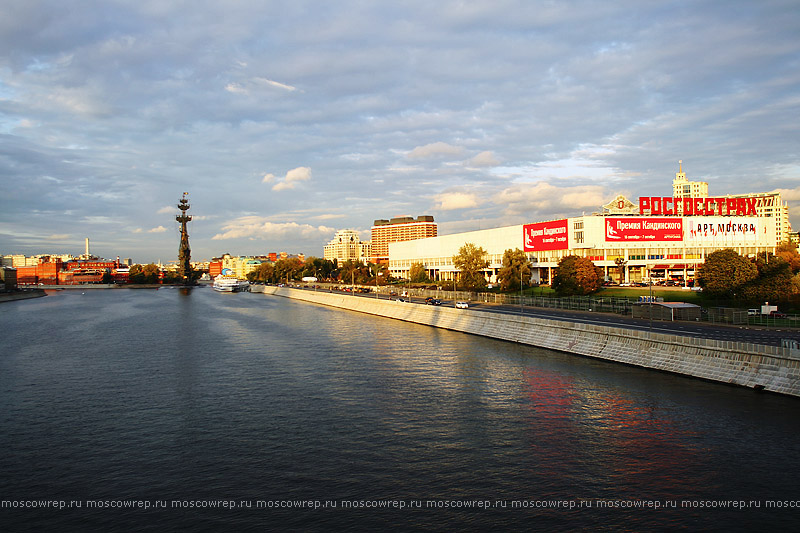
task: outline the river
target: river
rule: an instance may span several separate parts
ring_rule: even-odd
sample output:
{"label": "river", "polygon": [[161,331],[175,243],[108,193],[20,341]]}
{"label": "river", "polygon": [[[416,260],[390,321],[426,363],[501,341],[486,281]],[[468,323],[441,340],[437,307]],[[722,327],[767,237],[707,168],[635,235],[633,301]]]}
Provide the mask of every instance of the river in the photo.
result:
{"label": "river", "polygon": [[785,397],[258,294],[223,294],[203,288],[160,290],[64,290],[43,298],[0,304],[0,522],[8,532],[65,529],[116,531],[302,530],[306,531],[399,529],[409,531],[516,529],[551,530],[796,529],[800,522],[798,482],[800,447],[800,399]]}

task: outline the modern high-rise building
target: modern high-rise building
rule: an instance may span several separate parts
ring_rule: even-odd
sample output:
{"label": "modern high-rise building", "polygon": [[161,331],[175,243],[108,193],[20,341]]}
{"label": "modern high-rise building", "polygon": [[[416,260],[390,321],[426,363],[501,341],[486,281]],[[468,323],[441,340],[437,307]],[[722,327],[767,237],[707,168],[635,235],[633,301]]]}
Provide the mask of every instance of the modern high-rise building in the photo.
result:
{"label": "modern high-rise building", "polygon": [[397,217],[389,220],[381,219],[375,220],[371,230],[372,254],[372,262],[377,264],[389,262],[389,243],[408,241],[438,236],[437,227],[433,216],[423,215],[416,218],[410,217]]}
{"label": "modern high-rise building", "polygon": [[673,198],[703,198],[708,197],[708,182],[692,181],[688,180],[685,173],[682,170],[682,159],[679,163],[679,170],[673,182]]}
{"label": "modern high-rise building", "polygon": [[371,257],[371,243],[361,241],[359,233],[355,230],[348,229],[338,231],[334,237],[324,248],[324,259],[341,263],[348,261],[368,261]]}

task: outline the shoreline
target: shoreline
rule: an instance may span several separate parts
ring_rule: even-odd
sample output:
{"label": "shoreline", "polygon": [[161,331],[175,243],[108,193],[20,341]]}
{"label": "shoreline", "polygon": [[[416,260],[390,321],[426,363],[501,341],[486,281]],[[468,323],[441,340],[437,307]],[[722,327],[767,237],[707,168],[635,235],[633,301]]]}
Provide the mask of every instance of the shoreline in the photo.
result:
{"label": "shoreline", "polygon": [[265,286],[256,292],[390,318],[593,358],[762,391],[772,392],[800,398],[800,351],[783,347],[699,338],[629,329],[618,326],[606,326],[575,323],[517,315],[506,315],[470,309],[466,310],[411,304],[398,304],[393,301],[354,297],[335,293],[306,291],[282,287]]}

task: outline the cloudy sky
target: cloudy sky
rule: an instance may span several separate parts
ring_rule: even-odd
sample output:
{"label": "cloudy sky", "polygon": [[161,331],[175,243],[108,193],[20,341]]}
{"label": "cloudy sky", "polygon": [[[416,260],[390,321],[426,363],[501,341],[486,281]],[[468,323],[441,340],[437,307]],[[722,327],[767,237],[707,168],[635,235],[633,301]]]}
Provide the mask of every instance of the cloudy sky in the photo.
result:
{"label": "cloudy sky", "polygon": [[318,256],[337,229],[357,229],[367,238],[373,219],[433,214],[441,235],[590,213],[619,194],[668,196],[680,159],[690,180],[708,181],[711,195],[782,190],[792,212],[793,228],[800,228],[800,9],[796,0],[722,1],[389,1],[87,0],[82,2],[7,0],[0,3],[0,253],[82,253],[86,236],[95,255],[131,257],[137,262],[175,260],[179,241],[176,204],[184,191],[190,193],[192,259],[206,259],[226,252],[243,255],[282,251]]}

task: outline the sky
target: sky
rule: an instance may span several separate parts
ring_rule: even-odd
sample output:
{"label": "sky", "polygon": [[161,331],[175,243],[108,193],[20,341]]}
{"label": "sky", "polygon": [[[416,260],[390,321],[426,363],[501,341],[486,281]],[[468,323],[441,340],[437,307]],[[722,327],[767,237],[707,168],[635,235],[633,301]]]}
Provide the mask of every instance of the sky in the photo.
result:
{"label": "sky", "polygon": [[191,205],[189,231],[193,261],[223,255],[258,255],[282,251],[322,257],[323,247],[340,229],[356,229],[366,241],[374,220],[403,216],[434,215],[440,235],[589,214],[622,193],[635,202],[641,196],[670,196],[679,159],[690,181],[708,181],[710,196],[779,190],[789,205],[793,229],[800,229],[800,11],[797,0],[721,1],[395,1],[86,0],[82,2],[7,0],[0,3],[0,254],[83,253],[87,237],[96,256],[130,258],[139,263],[177,260],[179,241],[177,202],[186,191]]}

